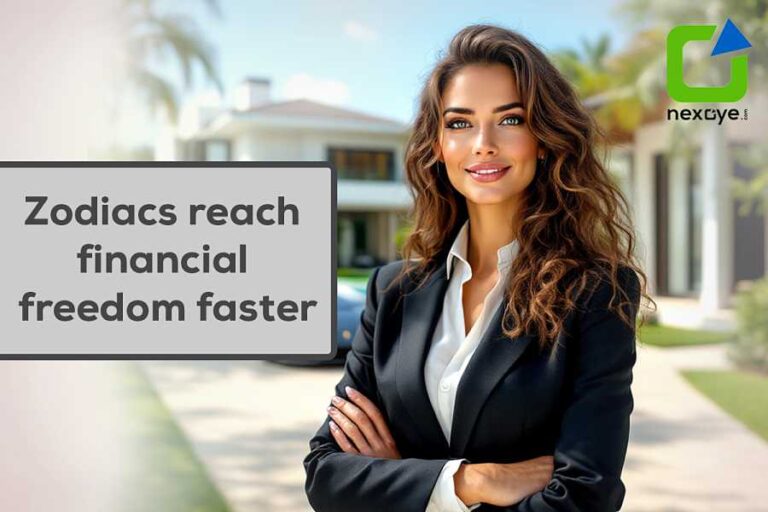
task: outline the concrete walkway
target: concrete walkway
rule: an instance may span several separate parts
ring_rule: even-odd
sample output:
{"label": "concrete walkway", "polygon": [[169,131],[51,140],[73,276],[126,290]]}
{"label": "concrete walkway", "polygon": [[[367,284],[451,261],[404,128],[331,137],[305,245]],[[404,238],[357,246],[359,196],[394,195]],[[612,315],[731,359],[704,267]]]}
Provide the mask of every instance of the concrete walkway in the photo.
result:
{"label": "concrete walkway", "polygon": [[210,475],[235,512],[274,510],[287,512],[311,510],[304,493],[304,472],[302,461],[308,450],[308,442],[325,417],[325,408],[342,373],[340,366],[310,368],[285,366],[261,361],[171,361],[143,363],[144,369],[186,433],[199,457],[206,464]]}
{"label": "concrete walkway", "polygon": [[682,369],[726,369],[728,365],[723,345],[666,349],[644,346],[639,347],[633,389],[636,405],[632,418],[631,437],[623,477],[628,490],[623,510],[630,512],[736,511],[743,512],[768,511],[764,490],[768,473],[768,444],[695,390],[678,372]]}
{"label": "concrete walkway", "polygon": [[[264,362],[198,362],[144,362],[144,367],[192,442],[195,450],[208,467],[213,479],[237,512],[273,509],[290,512],[310,510],[303,492],[304,474],[301,462],[308,449],[308,441],[324,417],[324,408],[341,373],[341,368],[303,368],[282,366]],[[632,418],[631,438],[623,478],[628,489],[623,511],[636,512],[768,511],[763,494],[768,468],[768,444],[724,413],[714,404],[694,390],[677,372],[682,368],[724,368],[728,366],[721,346],[663,349],[640,346],[633,388],[636,406]]]}

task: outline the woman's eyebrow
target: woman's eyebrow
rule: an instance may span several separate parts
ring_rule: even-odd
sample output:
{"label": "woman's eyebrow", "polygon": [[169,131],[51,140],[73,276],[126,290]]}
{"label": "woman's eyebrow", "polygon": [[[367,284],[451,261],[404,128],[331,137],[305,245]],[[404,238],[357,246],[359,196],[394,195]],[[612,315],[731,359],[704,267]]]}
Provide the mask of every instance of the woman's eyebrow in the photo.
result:
{"label": "woman's eyebrow", "polygon": [[[456,113],[460,114],[471,115],[475,113],[472,109],[460,107],[449,107],[444,110],[443,115],[445,115],[448,113]],[[494,108],[492,112],[497,113],[515,108],[523,108],[522,102],[513,102]]]}

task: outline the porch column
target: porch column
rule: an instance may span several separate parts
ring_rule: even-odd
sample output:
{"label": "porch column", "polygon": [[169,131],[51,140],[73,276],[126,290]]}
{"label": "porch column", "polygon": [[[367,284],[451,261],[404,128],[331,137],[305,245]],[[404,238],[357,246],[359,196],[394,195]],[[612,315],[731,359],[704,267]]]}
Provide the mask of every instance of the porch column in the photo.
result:
{"label": "porch column", "polygon": [[703,123],[701,140],[702,146],[701,160],[702,174],[702,275],[700,303],[706,313],[729,306],[730,290],[733,275],[732,240],[732,202],[730,190],[730,180],[732,168],[728,153],[726,135],[724,127],[712,122]]}
{"label": "porch column", "polygon": [[656,294],[658,287],[656,281],[656,239],[655,226],[656,204],[654,192],[654,187],[656,171],[654,164],[654,154],[663,150],[661,141],[667,141],[666,128],[661,122],[656,124],[638,129],[634,146],[633,199],[633,212],[637,238],[636,255],[640,260],[649,279],[648,287],[651,294]]}
{"label": "porch column", "polygon": [[398,211],[391,211],[387,213],[388,223],[388,261],[395,261],[398,257],[396,242],[396,237],[398,226]]}
{"label": "porch column", "polygon": [[679,155],[670,155],[669,164],[669,217],[668,221],[670,242],[668,258],[669,266],[669,290],[672,295],[685,295],[689,290],[688,264],[691,251],[689,244],[688,211],[688,196],[689,192],[688,177],[690,162],[687,158]]}

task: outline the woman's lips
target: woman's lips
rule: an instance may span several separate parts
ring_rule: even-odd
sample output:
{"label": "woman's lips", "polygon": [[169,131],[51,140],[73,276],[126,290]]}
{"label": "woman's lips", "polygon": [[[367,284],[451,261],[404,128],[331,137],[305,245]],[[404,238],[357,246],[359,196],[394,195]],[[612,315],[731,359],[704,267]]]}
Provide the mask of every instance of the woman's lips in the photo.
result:
{"label": "woman's lips", "polygon": [[497,181],[505,175],[510,168],[510,166],[502,167],[488,167],[474,166],[471,168],[465,169],[475,181],[484,183]]}

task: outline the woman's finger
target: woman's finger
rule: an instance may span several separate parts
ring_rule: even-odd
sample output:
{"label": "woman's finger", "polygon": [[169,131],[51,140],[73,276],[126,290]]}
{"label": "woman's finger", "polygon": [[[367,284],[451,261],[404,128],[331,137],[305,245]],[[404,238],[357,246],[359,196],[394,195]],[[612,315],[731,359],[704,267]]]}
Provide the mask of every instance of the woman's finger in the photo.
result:
{"label": "woman's finger", "polygon": [[395,443],[384,417],[376,405],[364,395],[353,388],[347,386],[345,390],[350,399],[365,412],[365,413],[372,421],[379,435],[384,443],[394,447]]}
{"label": "woman's finger", "polygon": [[359,454],[358,450],[357,450],[344,433],[332,419],[329,423],[329,426],[332,434],[337,443],[344,452],[351,453]]}
{"label": "woman's finger", "polygon": [[366,412],[353,403],[335,395],[331,401],[345,416],[355,423],[357,427],[361,430],[369,446],[375,448],[384,444],[382,438]]}
{"label": "woman's finger", "polygon": [[371,448],[363,434],[356,424],[343,414],[340,410],[332,406],[327,408],[330,416],[352,442],[360,453],[366,454],[371,452]]}

